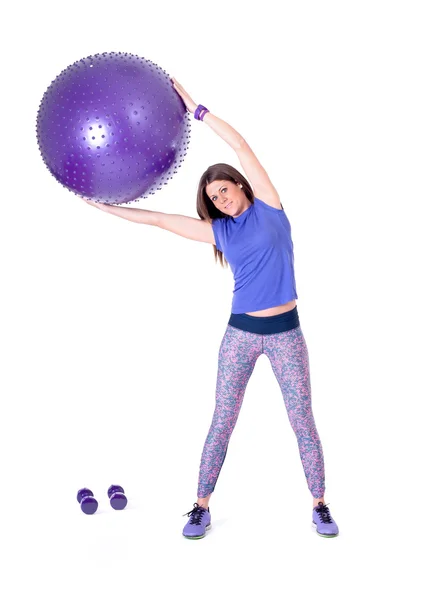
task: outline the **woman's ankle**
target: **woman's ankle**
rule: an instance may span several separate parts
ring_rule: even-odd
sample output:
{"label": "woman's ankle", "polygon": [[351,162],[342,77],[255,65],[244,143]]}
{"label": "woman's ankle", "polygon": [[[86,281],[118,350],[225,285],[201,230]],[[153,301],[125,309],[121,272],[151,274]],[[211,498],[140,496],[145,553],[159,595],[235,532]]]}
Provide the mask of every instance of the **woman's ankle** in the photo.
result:
{"label": "woman's ankle", "polygon": [[206,509],[208,508],[211,494],[209,496],[202,498],[197,498],[197,504],[202,507]]}

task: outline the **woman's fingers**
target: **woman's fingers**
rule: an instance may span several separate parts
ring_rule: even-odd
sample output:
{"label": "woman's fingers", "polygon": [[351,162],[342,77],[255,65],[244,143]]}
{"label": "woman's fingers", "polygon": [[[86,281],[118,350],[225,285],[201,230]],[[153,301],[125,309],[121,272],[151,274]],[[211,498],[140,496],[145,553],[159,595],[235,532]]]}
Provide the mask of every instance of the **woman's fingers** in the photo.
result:
{"label": "woman's fingers", "polygon": [[193,113],[195,110],[196,106],[191,97],[179,83],[173,78],[172,77],[174,88],[178,94],[179,94],[183,101],[188,111]]}
{"label": "woman's fingers", "polygon": [[177,90],[185,94],[186,96],[186,92],[181,84],[174,78],[172,78],[172,80],[175,88],[176,86]]}
{"label": "woman's fingers", "polygon": [[84,197],[80,196],[81,199],[88,204],[97,208],[102,208],[101,203],[99,203],[91,199],[88,199]]}

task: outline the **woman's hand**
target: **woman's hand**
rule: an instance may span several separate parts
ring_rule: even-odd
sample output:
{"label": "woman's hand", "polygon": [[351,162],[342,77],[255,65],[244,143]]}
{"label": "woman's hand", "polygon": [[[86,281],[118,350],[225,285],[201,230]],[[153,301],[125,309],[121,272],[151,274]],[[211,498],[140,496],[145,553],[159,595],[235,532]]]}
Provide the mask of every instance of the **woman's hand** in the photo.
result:
{"label": "woman's hand", "polygon": [[198,105],[194,102],[187,92],[183,88],[180,83],[178,83],[174,77],[171,77],[171,80],[173,83],[174,88],[181,97],[186,107],[189,112],[194,113]]}
{"label": "woman's hand", "polygon": [[88,199],[84,197],[80,196],[81,199],[88,204],[106,212],[110,212],[110,205],[94,201],[95,200]]}

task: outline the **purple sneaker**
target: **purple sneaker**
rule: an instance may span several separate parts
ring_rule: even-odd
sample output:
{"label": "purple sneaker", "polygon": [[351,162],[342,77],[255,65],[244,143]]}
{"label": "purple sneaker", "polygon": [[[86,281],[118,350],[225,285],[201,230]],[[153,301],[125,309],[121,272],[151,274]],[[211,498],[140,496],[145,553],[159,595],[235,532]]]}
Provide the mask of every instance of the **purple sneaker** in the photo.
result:
{"label": "purple sneaker", "polygon": [[199,539],[204,537],[207,530],[211,528],[211,516],[208,508],[201,507],[196,503],[194,503],[194,508],[183,516],[189,515],[190,519],[183,529],[183,534],[186,538],[193,539]]}
{"label": "purple sneaker", "polygon": [[330,514],[329,509],[322,501],[318,502],[318,506],[313,508],[312,526],[320,536],[325,537],[334,537],[338,535],[339,531],[337,525],[333,519]]}

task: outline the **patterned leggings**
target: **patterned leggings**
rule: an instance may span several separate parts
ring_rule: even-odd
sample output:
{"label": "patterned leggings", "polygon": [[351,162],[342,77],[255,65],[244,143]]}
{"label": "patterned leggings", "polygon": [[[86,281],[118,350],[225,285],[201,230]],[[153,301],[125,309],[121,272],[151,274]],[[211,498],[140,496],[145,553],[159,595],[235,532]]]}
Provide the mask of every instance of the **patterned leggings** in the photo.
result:
{"label": "patterned leggings", "polygon": [[215,409],[212,421],[204,446],[201,459],[197,494],[199,498],[204,498],[213,492],[226,455],[228,444],[239,414],[247,384],[259,356],[264,353],[269,359],[282,392],[291,426],[296,435],[300,455],[309,490],[314,498],[324,497],[325,481],[323,454],[311,407],[311,392],[308,351],[305,340],[300,326],[281,333],[269,334],[256,334],[227,325],[219,351]]}

